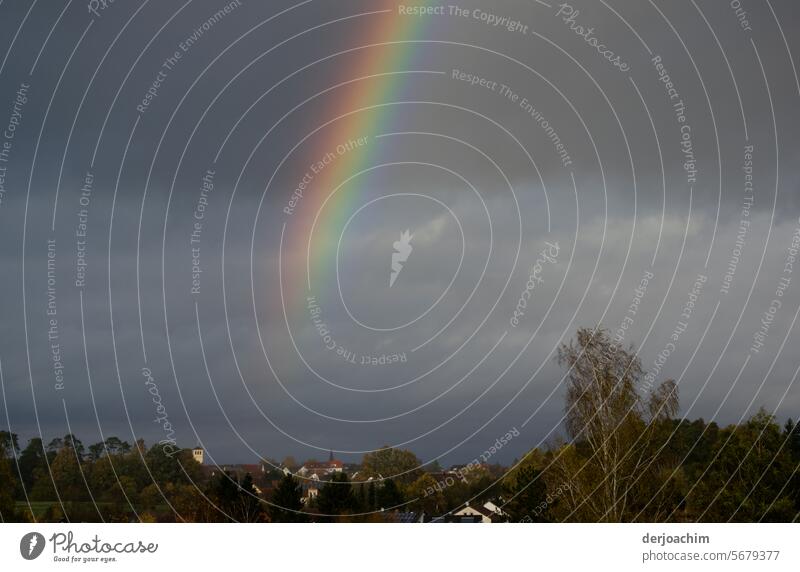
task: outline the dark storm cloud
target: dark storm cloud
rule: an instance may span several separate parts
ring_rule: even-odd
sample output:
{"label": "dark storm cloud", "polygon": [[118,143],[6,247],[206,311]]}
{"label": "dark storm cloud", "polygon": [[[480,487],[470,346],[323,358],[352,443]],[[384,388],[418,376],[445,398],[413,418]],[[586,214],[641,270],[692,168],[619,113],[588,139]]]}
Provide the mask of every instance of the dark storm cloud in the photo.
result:
{"label": "dark storm cloud", "polygon": [[[412,329],[381,334],[355,327],[339,303],[334,272],[321,273],[316,288],[327,325],[343,347],[371,357],[405,351],[409,363],[355,368],[331,355],[302,304],[286,312],[295,343],[287,335],[278,277],[278,243],[284,223],[295,224],[282,210],[319,147],[310,143],[286,160],[263,199],[267,181],[292,147],[336,111],[347,94],[368,92],[376,80],[367,78],[289,110],[314,94],[365,73],[353,51],[291,74],[304,65],[370,41],[378,18],[398,18],[395,2],[314,2],[294,9],[238,38],[291,3],[243,3],[204,32],[166,75],[145,111],[137,110],[170,55],[223,5],[195,0],[160,30],[181,4],[150,2],[122,29],[141,4],[116,2],[95,18],[66,69],[67,60],[92,19],[82,3],[71,6],[49,36],[63,6],[37,3],[14,40],[29,4],[6,1],[0,8],[0,54],[9,49],[0,90],[0,127],[9,123],[21,84],[30,84],[10,153],[0,209],[0,356],[11,427],[26,437],[38,433],[34,404],[45,436],[66,432],[64,401],[73,431],[88,441],[103,433],[158,440],[163,432],[141,370],[149,367],[180,443],[203,442],[218,461],[289,454],[321,456],[320,450],[360,451],[403,442],[427,459],[468,441],[446,459],[469,457],[541,408],[501,459],[507,461],[558,429],[563,405],[553,350],[581,325],[619,326],[645,272],[655,275],[624,341],[638,345],[647,371],[670,341],[698,275],[708,276],[696,308],[657,377],[679,377],[684,415],[731,422],[763,405],[781,415],[796,415],[799,394],[789,386],[797,364],[790,352],[794,333],[773,364],[798,307],[796,284],[787,290],[760,352],[749,351],[764,314],[771,308],[798,222],[798,91],[791,61],[769,10],[752,8],[753,34],[743,31],[727,3],[708,5],[618,2],[613,5],[637,33],[599,3],[575,2],[576,19],[630,63],[627,75],[612,66],[551,9],[532,2],[508,2],[490,10],[476,1],[461,5],[527,23],[531,33],[512,32],[475,17],[436,17],[411,24],[418,38],[392,66],[446,73],[434,77],[407,75],[384,98],[416,102],[373,117],[383,130],[432,133],[373,140],[376,160],[439,164],[473,183],[478,195],[451,173],[425,166],[384,167],[359,183],[367,199],[394,193],[430,193],[452,209],[466,234],[464,262],[446,297]],[[401,324],[437,298],[455,273],[461,242],[453,217],[428,203],[397,204],[354,220],[343,240],[343,296],[358,314],[384,325]],[[719,292],[741,230],[745,145],[753,145],[755,195],[745,242],[728,294]],[[677,112],[651,58],[659,55],[685,106],[698,173],[690,196]],[[57,391],[48,328],[48,240],[55,240],[57,321],[65,388]],[[544,243],[559,243],[558,262],[548,263],[519,328],[508,324]],[[202,294],[191,295],[193,222],[207,171],[215,171],[201,235]],[[87,172],[93,180],[87,215],[86,286],[76,289],[77,229]],[[396,290],[386,284],[393,243],[407,227],[417,235]],[[789,0],[772,3],[785,32],[796,28],[798,16]],[[305,244],[289,233],[286,251],[299,269]],[[552,141],[553,131],[569,151],[572,169],[565,168]],[[344,391],[318,379],[300,359],[295,344],[309,365],[338,385],[363,391]],[[305,298],[301,279],[284,285],[284,296]],[[326,21],[385,8],[395,14]],[[507,84],[517,97],[486,87],[489,82]],[[523,97],[543,115],[537,119],[520,104]],[[473,86],[452,70],[486,80]],[[449,329],[435,334],[469,300]],[[295,33],[301,36],[260,56]],[[746,359],[748,368],[728,393]],[[58,189],[55,231],[50,229]]]}

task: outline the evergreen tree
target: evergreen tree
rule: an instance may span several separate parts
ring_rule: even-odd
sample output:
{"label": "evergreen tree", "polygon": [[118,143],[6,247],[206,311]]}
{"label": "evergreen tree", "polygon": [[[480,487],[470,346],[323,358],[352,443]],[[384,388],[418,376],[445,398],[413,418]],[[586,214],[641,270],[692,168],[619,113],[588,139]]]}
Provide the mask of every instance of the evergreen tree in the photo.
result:
{"label": "evergreen tree", "polygon": [[385,509],[391,509],[399,506],[403,504],[404,498],[402,493],[397,486],[393,479],[386,479],[377,491],[377,497],[376,499],[378,508]]}
{"label": "evergreen tree", "polygon": [[324,485],[320,491],[317,500],[317,505],[320,511],[326,515],[342,515],[351,513],[357,511],[357,500],[353,492],[351,483],[345,473],[335,473],[329,482]]}
{"label": "evergreen tree", "polygon": [[239,484],[236,476],[228,472],[220,474],[213,478],[209,486],[209,490],[208,495],[230,520],[235,520],[234,512],[233,508],[239,496]]}
{"label": "evergreen tree", "polygon": [[261,520],[263,512],[253,481],[252,476],[248,473],[239,481],[236,475],[226,472],[215,477],[209,484],[207,495],[227,519],[237,522],[257,522]]}
{"label": "evergreen tree", "polygon": [[46,455],[41,438],[32,438],[29,442],[25,449],[20,453],[19,460],[19,467],[24,487],[29,493],[33,488],[35,478],[34,473],[37,469],[46,471]]}
{"label": "evergreen tree", "polygon": [[98,461],[102,457],[105,450],[105,445],[102,441],[91,445],[88,447],[89,453],[89,459],[94,462]]}
{"label": "evergreen tree", "polygon": [[515,521],[526,520],[534,522],[547,522],[551,502],[548,502],[547,487],[540,471],[530,465],[523,465],[504,482],[504,498],[508,499],[507,504],[503,505],[503,510],[509,513]]}
{"label": "evergreen tree", "polygon": [[306,522],[307,516],[301,512],[303,507],[302,500],[302,492],[300,484],[291,474],[287,474],[282,478],[271,499],[271,504],[268,508],[268,513],[272,522]]}
{"label": "evergreen tree", "polygon": [[800,422],[794,423],[790,417],[787,421],[784,427],[784,436],[787,441],[787,444],[793,461],[800,462]]}
{"label": "evergreen tree", "polygon": [[367,511],[375,511],[378,509],[377,502],[376,487],[374,481],[370,481],[367,491]]}
{"label": "evergreen tree", "polygon": [[262,521],[264,512],[261,500],[259,498],[251,475],[247,473],[239,485],[239,493],[233,511],[238,522],[257,522]]}

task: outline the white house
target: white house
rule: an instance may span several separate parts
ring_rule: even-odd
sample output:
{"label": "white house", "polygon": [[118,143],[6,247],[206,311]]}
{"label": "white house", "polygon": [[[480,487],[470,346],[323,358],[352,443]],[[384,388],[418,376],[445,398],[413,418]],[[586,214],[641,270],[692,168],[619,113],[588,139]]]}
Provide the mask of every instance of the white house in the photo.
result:
{"label": "white house", "polygon": [[453,513],[454,516],[472,516],[481,517],[481,522],[484,523],[501,522],[506,520],[502,512],[498,507],[492,503],[485,503],[495,508],[489,508],[485,505],[471,506],[467,503],[465,507]]}

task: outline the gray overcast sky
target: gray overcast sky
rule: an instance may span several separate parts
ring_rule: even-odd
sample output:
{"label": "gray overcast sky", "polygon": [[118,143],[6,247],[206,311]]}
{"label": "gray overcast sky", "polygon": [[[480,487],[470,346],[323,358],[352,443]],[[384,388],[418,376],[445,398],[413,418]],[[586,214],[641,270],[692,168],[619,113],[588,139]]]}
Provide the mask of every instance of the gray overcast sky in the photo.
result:
{"label": "gray overcast sky", "polygon": [[[105,437],[164,439],[168,422],[181,446],[203,444],[216,462],[247,461],[260,456],[323,457],[330,448],[347,460],[385,444],[409,447],[423,459],[471,460],[515,426],[522,432],[493,459],[504,463],[562,432],[563,372],[554,361],[554,350],[581,326],[627,327],[624,341],[638,347],[646,371],[680,381],[681,415],[732,423],[764,406],[782,418],[800,415],[794,320],[800,306],[800,267],[786,266],[800,237],[798,39],[799,11],[795,1],[745,2],[738,14],[727,1],[633,1],[401,3],[385,1],[233,2],[116,2],[92,14],[85,3],[5,1],[0,7],[0,358],[4,407],[0,422],[26,438],[75,432],[87,443]],[[409,229],[411,248],[390,288],[395,242]],[[643,277],[651,275],[635,314],[628,311]]]}

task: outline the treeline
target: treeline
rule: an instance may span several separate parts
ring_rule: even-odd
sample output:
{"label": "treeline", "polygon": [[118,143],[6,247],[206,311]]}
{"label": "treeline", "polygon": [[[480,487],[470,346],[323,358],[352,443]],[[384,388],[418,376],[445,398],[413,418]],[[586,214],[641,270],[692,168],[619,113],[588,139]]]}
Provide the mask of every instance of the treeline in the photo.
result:
{"label": "treeline", "polygon": [[[46,444],[34,438],[21,451],[15,434],[0,431],[0,517],[4,521],[235,521],[239,522],[390,521],[405,513],[439,516],[490,501],[504,512],[497,520],[551,522],[571,521],[588,522],[792,522],[800,515],[800,424],[789,420],[782,425],[762,409],[740,424],[721,427],[714,422],[678,420],[678,387],[671,379],[656,385],[644,372],[633,348],[619,348],[603,330],[580,329],[575,340],[560,347],[558,360],[567,370],[564,423],[568,439],[531,452],[510,468],[479,463],[453,471],[422,465],[413,452],[386,447],[364,455],[360,468],[351,475],[336,472],[327,482],[312,481],[272,468],[260,475],[225,473],[198,465],[189,450],[176,452],[158,445],[147,448],[141,440],[132,445],[113,437],[87,448],[72,434]],[[297,464],[287,460],[281,464],[296,472]]]}
{"label": "treeline", "polygon": [[560,347],[558,360],[567,370],[565,426],[570,441],[554,445],[542,454],[536,451],[525,461],[529,471],[521,481],[544,479],[550,500],[542,517],[557,521],[620,522],[691,522],[700,521],[721,522],[796,521],[800,510],[800,425],[790,419],[781,427],[771,415],[762,410],[740,424],[722,428],[713,422],[677,420],[678,386],[671,379],[656,385],[644,371],[633,347],[622,349],[602,330],[579,329],[575,340]]}
{"label": "treeline", "polygon": [[45,445],[40,438],[31,439],[27,446],[20,451],[16,435],[3,430],[0,434],[0,517],[4,521],[88,522],[143,521],[256,521],[261,519],[262,508],[249,475],[239,481],[235,475],[218,474],[211,478],[206,475],[189,450],[179,451],[159,445],[147,448],[141,440],[132,445],[114,437],[86,448],[73,434],[56,439]]}
{"label": "treeline", "polygon": [[[286,522],[328,521],[336,519],[371,521],[387,520],[386,515],[397,511],[425,510],[427,514],[440,514],[458,508],[468,499],[496,489],[505,469],[499,465],[477,467],[466,476],[433,496],[426,496],[426,490],[439,485],[430,472],[420,470],[420,461],[413,453],[386,447],[366,455],[354,481],[344,472],[335,474],[325,483],[284,474],[274,461],[265,463],[265,474],[240,474],[197,464],[190,450],[176,451],[158,444],[148,448],[141,440],[132,445],[115,437],[87,447],[73,434],[52,440],[45,446],[40,438],[33,438],[21,451],[15,434],[4,431],[0,433],[0,517],[4,521],[61,521],[256,522],[263,521]],[[382,474],[399,476],[384,479]]]}
{"label": "treeline", "polygon": [[[395,509],[437,516],[463,508],[466,502],[477,507],[490,500],[507,514],[499,520],[530,522],[795,522],[800,512],[800,424],[789,420],[781,427],[770,414],[760,411],[741,424],[723,427],[702,420],[682,421],[658,415],[656,406],[649,418],[640,411],[611,419],[592,418],[593,427],[582,426],[581,435],[569,443],[555,444],[543,451],[533,450],[512,468],[480,466],[455,478],[445,477],[446,473],[424,472],[414,478],[349,483],[343,474],[336,483],[324,485],[310,508],[324,514],[342,515],[339,520],[386,520],[385,511]],[[285,476],[276,503],[300,509],[300,480]],[[273,520],[331,520],[310,515],[273,511]],[[378,510],[377,514],[347,517]],[[604,425],[602,435],[592,432]],[[613,396],[619,406],[623,396]]]}

